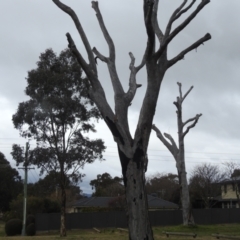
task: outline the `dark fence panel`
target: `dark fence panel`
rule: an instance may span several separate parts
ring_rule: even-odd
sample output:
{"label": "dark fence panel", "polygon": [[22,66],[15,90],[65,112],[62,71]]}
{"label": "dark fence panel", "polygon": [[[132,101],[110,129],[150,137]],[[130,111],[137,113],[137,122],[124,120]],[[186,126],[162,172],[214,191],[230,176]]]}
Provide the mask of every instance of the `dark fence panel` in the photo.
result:
{"label": "dark fence panel", "polygon": [[239,217],[240,219],[240,209],[229,209],[230,215],[231,216],[229,220],[229,223],[239,223],[240,222]]}
{"label": "dark fence panel", "polygon": [[211,209],[194,209],[193,211],[193,215],[195,223],[198,224],[211,224]]}
{"label": "dark fence panel", "polygon": [[[99,228],[114,227],[127,228],[127,220],[125,212],[95,212],[91,213],[74,213],[66,214],[66,225],[67,229],[89,229],[95,227]],[[240,223],[240,209],[194,209],[193,212],[194,219],[196,224],[213,224],[236,223]],[[182,214],[181,210],[164,210],[160,211],[150,211],[149,216],[152,226],[178,225],[182,224]],[[36,214],[36,230],[41,231],[58,230],[60,227],[60,213],[54,213],[49,214]]]}
{"label": "dark fence panel", "polygon": [[230,209],[211,209],[211,223],[214,224],[220,224],[229,223],[231,222]]}
{"label": "dark fence panel", "polygon": [[158,226],[163,225],[161,226],[172,225],[178,225],[182,223],[182,215],[181,210],[163,210],[161,211],[150,211],[149,214],[150,221],[152,226]]}

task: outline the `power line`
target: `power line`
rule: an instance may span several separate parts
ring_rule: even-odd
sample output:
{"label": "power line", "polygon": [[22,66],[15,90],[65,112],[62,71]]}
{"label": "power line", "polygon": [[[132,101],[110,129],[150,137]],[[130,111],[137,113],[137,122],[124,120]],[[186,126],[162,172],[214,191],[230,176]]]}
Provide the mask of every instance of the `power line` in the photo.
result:
{"label": "power line", "polygon": [[[185,151],[185,153],[196,154],[220,154],[235,155],[240,155],[240,153],[236,153],[224,152],[199,152],[189,151]],[[167,151],[169,150],[157,149],[150,149],[149,147],[148,152],[151,151],[169,152]],[[116,152],[112,152],[106,151],[109,153],[117,153],[117,147],[110,146],[106,146],[106,148],[115,148],[116,150]],[[12,148],[12,144],[11,146],[3,147],[0,148]],[[8,144],[4,144],[0,143],[0,145],[10,145]],[[160,156],[158,155],[151,155],[154,156]],[[34,146],[38,146],[36,145],[31,145]]]}

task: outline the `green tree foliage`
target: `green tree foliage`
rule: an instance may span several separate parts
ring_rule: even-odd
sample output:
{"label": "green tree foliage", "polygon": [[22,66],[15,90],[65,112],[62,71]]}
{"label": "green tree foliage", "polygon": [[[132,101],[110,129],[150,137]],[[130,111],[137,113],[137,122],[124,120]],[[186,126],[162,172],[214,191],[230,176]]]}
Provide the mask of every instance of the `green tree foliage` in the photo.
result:
{"label": "green tree foliage", "polygon": [[[60,212],[60,204],[56,201],[54,201],[48,198],[40,198],[33,196],[29,196],[27,200],[27,215],[34,215],[38,213],[51,213]],[[13,217],[22,219],[23,215],[23,195],[19,194],[17,198],[10,202],[10,210],[11,211],[6,214],[5,219],[7,220]]]}
{"label": "green tree foliage", "polygon": [[[65,190],[67,182],[67,175],[73,182],[77,182],[81,179],[82,175],[79,171],[87,163],[92,163],[94,160],[103,158],[102,153],[105,148],[102,139],[91,140],[83,134],[96,131],[92,120],[100,119],[100,114],[97,108],[88,97],[89,86],[86,80],[82,78],[82,72],[76,60],[72,55],[69,50],[63,50],[58,57],[51,49],[47,49],[44,53],[41,54],[36,68],[28,72],[27,85],[25,92],[30,100],[20,103],[16,112],[12,118],[14,127],[20,131],[20,135],[24,137],[30,137],[36,140],[38,146],[34,149],[29,151],[29,159],[27,164],[33,164],[37,166],[41,169],[41,173],[52,170],[60,172],[60,181],[59,183],[62,194],[62,219],[64,219],[66,200],[66,195]],[[19,165],[24,159],[23,149],[17,145],[13,145],[12,155]],[[67,235],[64,231],[63,235]]]}
{"label": "green tree foliage", "polygon": [[0,152],[0,212],[10,211],[9,210],[9,204],[13,198],[14,199],[22,190],[22,186],[21,179],[19,175],[17,170],[12,168],[8,161],[6,159],[3,153]]}
{"label": "green tree foliage", "polygon": [[22,221],[19,219],[12,219],[7,222],[6,221],[5,228],[5,232],[7,236],[13,236],[21,234],[22,226]]}
{"label": "green tree foliage", "polygon": [[95,191],[92,195],[93,196],[111,196],[116,197],[124,194],[124,188],[122,184],[121,184],[123,180],[122,178],[116,176],[113,179],[109,173],[104,173],[102,174],[98,174],[96,179],[90,181],[90,184]]}
{"label": "green tree foliage", "polygon": [[36,224],[33,223],[29,224],[26,228],[26,232],[27,236],[32,236],[36,235],[36,230],[35,225]]}
{"label": "green tree foliage", "polygon": [[[60,202],[60,196],[61,198],[60,189],[60,184],[59,186],[60,181],[60,177],[61,177],[59,172],[51,171],[43,178],[40,178],[38,182],[34,183],[28,184],[28,196],[33,196],[41,198],[46,197],[52,200],[54,200]],[[66,185],[65,189],[66,193],[66,201],[69,202],[80,199],[82,196],[81,197],[81,192],[82,192],[79,186],[72,183],[68,177],[66,179]]]}
{"label": "green tree foliage", "polygon": [[178,204],[180,203],[180,197],[179,180],[178,175],[170,173],[167,174],[163,173],[157,173],[151,177],[147,178],[146,185],[146,190],[148,194],[152,194],[154,193],[159,197],[165,200],[167,200],[175,203]]}

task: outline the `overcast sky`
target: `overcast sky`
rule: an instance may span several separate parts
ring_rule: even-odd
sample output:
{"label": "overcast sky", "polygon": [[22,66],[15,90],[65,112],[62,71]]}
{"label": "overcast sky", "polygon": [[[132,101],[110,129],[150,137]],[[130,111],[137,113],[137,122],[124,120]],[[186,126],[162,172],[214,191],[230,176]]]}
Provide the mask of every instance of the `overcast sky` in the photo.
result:
{"label": "overcast sky", "polygon": [[[154,122],[162,131],[169,133],[176,139],[177,135],[176,110],[173,102],[178,94],[178,87],[176,82],[181,82],[183,86],[183,92],[187,91],[193,84],[194,88],[185,100],[183,106],[183,115],[185,120],[199,113],[203,114],[195,128],[191,130],[185,139],[187,171],[189,175],[194,166],[205,162],[220,165],[226,161],[235,161],[240,163],[240,67],[240,33],[239,29],[240,19],[240,0],[211,0],[211,3],[206,6],[190,24],[187,28],[182,31],[169,46],[168,59],[172,58],[182,50],[209,32],[213,38],[202,46],[186,55],[184,59],[168,70],[162,85]],[[10,154],[13,142],[25,146],[26,140],[19,137],[19,132],[12,126],[12,116],[16,111],[19,103],[28,100],[24,93],[26,82],[27,71],[35,69],[40,53],[51,47],[57,54],[68,46],[65,35],[68,31],[72,36],[80,51],[86,56],[85,52],[73,23],[69,16],[56,7],[52,0],[9,0],[0,2],[0,30],[1,34],[0,43],[0,122],[0,149],[15,168],[15,164]],[[115,43],[116,51],[118,72],[125,90],[128,86],[129,68],[129,50],[135,55],[137,64],[141,61],[146,43],[146,34],[143,22],[142,1],[138,0],[100,0],[99,5],[106,25]],[[107,161],[95,163],[85,167],[84,172],[86,176],[81,184],[83,191],[87,193],[91,192],[89,181],[98,175],[108,171],[113,176],[122,175],[115,142],[104,122],[100,122],[97,126],[97,133],[89,136],[96,138],[102,137],[107,147],[104,157]],[[101,53],[108,55],[106,43],[101,32],[90,0],[64,0],[62,1],[72,7],[77,13],[89,39],[91,46],[96,47]],[[149,176],[157,172],[176,173],[175,162],[170,154],[152,131],[148,152],[149,162],[147,175]],[[143,85],[138,91],[129,110],[129,120],[132,134],[134,133],[142,101],[146,87],[146,71],[142,68],[137,77],[137,82]],[[169,17],[176,7],[181,4],[182,0],[160,0],[159,9],[159,25],[164,30]],[[100,79],[105,89],[110,106],[114,107],[112,89],[106,66],[103,62],[99,62],[98,67]],[[29,179],[34,182],[39,178],[37,169],[29,171]],[[186,15],[173,26],[178,25]],[[195,9],[200,0],[196,0]],[[35,143],[30,143],[33,148]],[[22,177],[23,172],[19,170]]]}

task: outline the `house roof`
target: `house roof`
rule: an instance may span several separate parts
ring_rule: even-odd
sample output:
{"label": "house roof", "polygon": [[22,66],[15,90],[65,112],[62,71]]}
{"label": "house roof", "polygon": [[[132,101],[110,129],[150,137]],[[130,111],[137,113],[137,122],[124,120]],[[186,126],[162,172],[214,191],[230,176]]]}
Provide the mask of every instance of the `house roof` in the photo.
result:
{"label": "house roof", "polygon": [[235,183],[240,183],[240,178],[238,177],[237,177],[233,179],[225,179],[219,183],[222,184]]}
{"label": "house roof", "polygon": [[107,207],[109,206],[109,202],[113,199],[115,198],[113,197],[91,197],[89,198],[84,198],[79,200],[72,204],[74,205],[71,206],[76,207]]}
{"label": "house roof", "polygon": [[[109,202],[114,199],[116,198],[114,197],[92,197],[88,198],[84,198],[77,201],[72,204],[72,207],[78,208],[83,207],[109,207]],[[149,208],[165,208],[169,209],[169,208],[173,209],[177,209],[178,207],[178,205],[174,203],[164,200],[160,198],[149,195],[148,196],[148,204]]]}
{"label": "house roof", "polygon": [[160,198],[149,195],[148,196],[148,202],[149,208],[166,208],[177,209],[178,207],[178,205],[174,203],[164,200]]}

